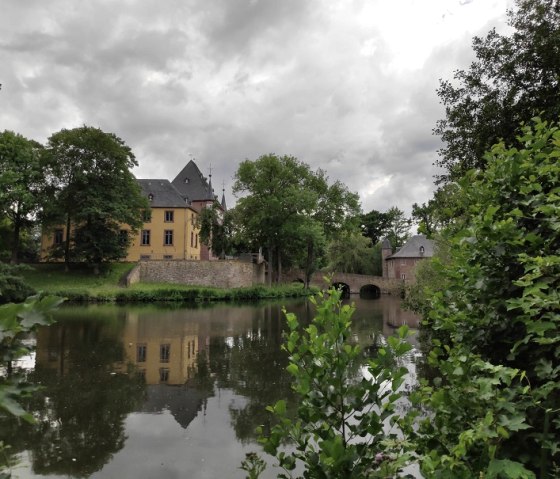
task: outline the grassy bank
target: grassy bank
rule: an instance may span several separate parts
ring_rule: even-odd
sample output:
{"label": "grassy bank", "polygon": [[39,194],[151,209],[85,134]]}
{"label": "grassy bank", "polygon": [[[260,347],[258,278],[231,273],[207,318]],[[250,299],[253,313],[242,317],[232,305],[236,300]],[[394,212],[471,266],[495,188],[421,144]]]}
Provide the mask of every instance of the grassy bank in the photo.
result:
{"label": "grassy bank", "polygon": [[120,280],[133,268],[133,264],[117,263],[108,266],[100,275],[95,276],[91,270],[82,266],[75,266],[65,273],[63,265],[53,264],[43,264],[33,265],[32,269],[23,274],[25,281],[38,291],[65,297],[68,301],[77,302],[154,302],[158,301],[181,302],[243,301],[291,297],[301,297],[309,295],[309,291],[304,290],[301,284],[292,284],[276,286],[271,288],[261,285],[243,288],[222,289],[216,288],[177,285],[173,284],[140,283],[127,288],[120,286]]}

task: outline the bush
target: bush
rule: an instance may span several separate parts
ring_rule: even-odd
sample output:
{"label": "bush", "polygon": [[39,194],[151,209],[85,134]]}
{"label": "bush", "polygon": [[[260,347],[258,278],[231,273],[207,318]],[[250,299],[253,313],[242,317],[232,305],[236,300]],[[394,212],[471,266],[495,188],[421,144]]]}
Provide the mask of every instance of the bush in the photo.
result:
{"label": "bush", "polygon": [[426,326],[433,334],[433,344],[427,359],[440,373],[434,386],[425,389],[427,403],[435,415],[423,424],[425,462],[422,469],[429,478],[439,470],[454,470],[454,477],[498,477],[500,473],[508,477],[552,477],[552,471],[560,459],[560,418],[557,411],[560,399],[560,261],[560,129],[535,119],[533,127],[525,126],[519,141],[525,146],[520,150],[500,144],[494,146],[487,156],[488,168],[484,171],[471,171],[461,183],[458,196],[460,210],[467,213],[443,234],[450,248],[448,258],[434,262],[444,281],[431,287]]}

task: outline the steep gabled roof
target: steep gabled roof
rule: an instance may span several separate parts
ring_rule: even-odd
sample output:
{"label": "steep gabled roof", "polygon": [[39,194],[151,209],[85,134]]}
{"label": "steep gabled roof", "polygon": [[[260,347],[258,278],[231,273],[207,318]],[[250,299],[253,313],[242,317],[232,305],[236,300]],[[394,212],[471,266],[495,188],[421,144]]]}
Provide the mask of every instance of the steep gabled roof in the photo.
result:
{"label": "steep gabled roof", "polygon": [[143,195],[149,198],[151,207],[185,207],[189,205],[169,180],[161,179],[138,179],[137,181],[141,188]]}
{"label": "steep gabled roof", "polygon": [[215,199],[211,185],[203,175],[193,160],[190,160],[188,164],[181,171],[172,182],[172,185],[178,190],[181,195],[190,202],[193,201],[214,201]]}
{"label": "steep gabled roof", "polygon": [[401,249],[392,255],[387,257],[386,259],[399,258],[417,258],[432,257],[434,254],[434,242],[423,235],[415,235],[408,240],[402,247]]}

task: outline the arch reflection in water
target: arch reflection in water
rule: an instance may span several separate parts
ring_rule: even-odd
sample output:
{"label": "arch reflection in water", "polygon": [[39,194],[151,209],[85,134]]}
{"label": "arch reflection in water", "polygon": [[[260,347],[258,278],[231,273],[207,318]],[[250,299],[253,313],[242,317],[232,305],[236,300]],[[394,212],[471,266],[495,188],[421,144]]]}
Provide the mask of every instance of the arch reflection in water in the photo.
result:
{"label": "arch reflection in water", "polygon": [[381,294],[381,289],[377,286],[372,284],[368,284],[361,287],[359,292],[360,298],[367,299],[375,299],[380,298]]}

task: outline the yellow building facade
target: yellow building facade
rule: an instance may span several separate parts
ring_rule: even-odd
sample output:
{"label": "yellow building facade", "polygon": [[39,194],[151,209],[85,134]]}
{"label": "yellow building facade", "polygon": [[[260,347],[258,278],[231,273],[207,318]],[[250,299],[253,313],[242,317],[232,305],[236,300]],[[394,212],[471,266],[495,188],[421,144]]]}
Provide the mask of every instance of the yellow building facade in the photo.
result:
{"label": "yellow building facade", "polygon": [[[138,232],[131,233],[129,226],[123,225],[122,234],[130,235],[130,244],[127,255],[122,261],[135,262],[142,260],[200,260],[201,248],[199,233],[198,211],[188,204],[186,200],[168,180],[138,179],[138,183],[150,204],[150,209],[144,212],[144,223]],[[51,250],[65,243],[67,233],[65,226],[58,226],[43,232],[41,239],[41,260],[45,261],[49,259]]]}

